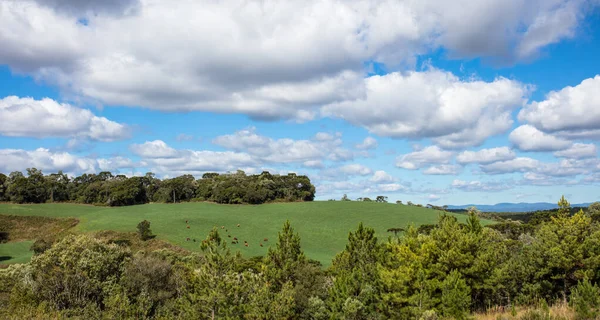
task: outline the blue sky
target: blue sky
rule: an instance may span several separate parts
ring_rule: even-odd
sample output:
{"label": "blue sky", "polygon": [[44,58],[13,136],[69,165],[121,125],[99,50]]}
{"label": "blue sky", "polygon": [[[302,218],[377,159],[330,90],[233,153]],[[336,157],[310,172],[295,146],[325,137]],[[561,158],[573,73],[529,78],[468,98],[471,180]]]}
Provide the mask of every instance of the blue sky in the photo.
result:
{"label": "blue sky", "polygon": [[555,201],[564,193],[573,203],[599,201],[600,165],[597,148],[600,137],[600,19],[597,0],[469,1],[346,1],[260,2],[144,1],[4,0],[0,6],[0,172],[22,171],[35,166],[47,173],[62,170],[72,175],[106,170],[132,175],[153,171],[159,177],[243,170],[250,174],[267,170],[278,173],[295,172],[308,175],[317,187],[317,199],[386,195],[392,200],[442,204]]}

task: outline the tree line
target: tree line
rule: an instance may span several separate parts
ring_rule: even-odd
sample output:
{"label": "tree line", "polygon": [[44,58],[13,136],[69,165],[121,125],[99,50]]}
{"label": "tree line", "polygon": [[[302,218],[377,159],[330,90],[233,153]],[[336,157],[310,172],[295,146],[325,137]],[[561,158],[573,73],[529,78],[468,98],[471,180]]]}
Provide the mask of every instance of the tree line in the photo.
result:
{"label": "tree line", "polygon": [[[562,198],[560,210],[549,219],[529,228],[516,228],[524,224],[513,222],[514,228],[492,228],[481,225],[477,210],[471,210],[465,223],[461,223],[453,216],[443,214],[432,228],[419,229],[409,225],[403,234],[383,240],[376,238],[374,230],[361,224],[349,234],[346,246],[325,270],[317,263],[307,258],[302,250],[300,236],[287,221],[278,236],[278,240],[265,256],[246,259],[231,251],[217,229],[213,229],[200,244],[201,254],[182,255],[167,250],[132,252],[127,245],[101,241],[86,235],[68,236],[44,251],[37,252],[30,263],[10,266],[0,271],[0,297],[7,296],[0,306],[0,315],[21,315],[25,318],[54,317],[79,317],[93,319],[433,319],[443,318],[466,319],[473,312],[499,307],[510,309],[525,305],[547,306],[559,302],[568,302],[581,320],[598,317],[600,289],[600,225],[582,211],[571,215],[568,202]],[[520,319],[552,319],[542,308]]]}
{"label": "tree line", "polygon": [[72,178],[62,172],[44,175],[40,169],[28,168],[26,176],[18,170],[7,175],[0,173],[0,201],[20,203],[71,202],[77,203],[112,206],[122,206],[158,202],[163,203],[193,201],[209,201],[227,204],[257,204],[276,201],[313,201],[315,194],[315,188],[307,176],[291,173],[287,175],[275,175],[265,171],[260,174],[247,175],[239,169],[236,173],[221,174],[217,173],[205,173],[200,180],[189,174],[169,179],[159,179],[152,173],[148,173],[143,176],[128,177],[124,175],[114,175],[109,172],[101,172],[97,174],[83,174]]}

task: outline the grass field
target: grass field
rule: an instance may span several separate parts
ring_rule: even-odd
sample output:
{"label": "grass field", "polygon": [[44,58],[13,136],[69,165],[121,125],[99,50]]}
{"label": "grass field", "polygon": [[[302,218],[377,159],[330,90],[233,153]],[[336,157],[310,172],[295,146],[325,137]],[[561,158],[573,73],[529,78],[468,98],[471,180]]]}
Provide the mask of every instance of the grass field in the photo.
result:
{"label": "grass field", "polygon": [[[207,203],[152,204],[124,207],[99,207],[70,204],[52,204],[30,205],[0,204],[0,214],[24,216],[73,217],[79,219],[79,224],[72,230],[83,232],[103,230],[112,230],[124,232],[133,232],[140,221],[145,219],[151,222],[151,229],[158,239],[162,239],[190,250],[198,251],[200,242],[213,226],[217,226],[226,240],[238,237],[240,244],[229,244],[233,250],[238,250],[246,257],[264,255],[269,245],[274,244],[284,222],[288,219],[300,235],[303,249],[308,257],[322,262],[326,266],[330,265],[332,258],[346,246],[348,232],[354,230],[360,222],[375,229],[378,237],[383,240],[392,235],[385,230],[394,227],[405,227],[411,223],[415,225],[436,223],[439,212],[430,209],[392,204],[358,202],[324,201],[266,204],[257,206],[245,205],[223,205]],[[466,215],[456,215],[460,221],[465,221]],[[188,237],[198,242],[185,241]],[[243,245],[244,241],[248,241],[249,247]],[[224,225],[228,232],[219,228]],[[263,238],[268,238],[268,242],[264,242]]]}
{"label": "grass field", "polygon": [[24,263],[28,262],[31,258],[33,252],[29,250],[33,242],[34,241],[21,241],[17,242],[12,242],[0,244],[0,264],[19,263]]}

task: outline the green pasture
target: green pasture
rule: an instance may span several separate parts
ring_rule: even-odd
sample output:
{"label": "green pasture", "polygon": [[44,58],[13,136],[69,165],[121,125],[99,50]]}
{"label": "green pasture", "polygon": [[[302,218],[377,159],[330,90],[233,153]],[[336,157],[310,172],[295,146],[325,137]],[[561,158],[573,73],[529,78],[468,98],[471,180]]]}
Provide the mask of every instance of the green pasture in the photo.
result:
{"label": "green pasture", "polygon": [[[212,227],[217,227],[225,239],[230,240],[236,236],[239,240],[239,244],[229,244],[234,251],[238,250],[246,257],[265,255],[268,247],[276,242],[277,234],[286,220],[290,220],[291,224],[300,235],[303,249],[308,257],[322,262],[326,267],[330,264],[333,257],[346,246],[348,232],[354,230],[360,222],[375,229],[378,237],[384,239],[394,235],[385,231],[390,228],[435,223],[440,212],[421,207],[370,202],[314,201],[316,202],[280,203],[257,205],[224,205],[207,203],[151,204],[123,207],[100,207],[72,204],[40,204],[28,205],[0,204],[0,214],[29,216],[74,217],[81,221],[73,230],[80,232],[106,230],[133,232],[140,221],[145,219],[151,222],[151,230],[157,237],[190,250],[198,251],[200,242],[207,234]],[[0,252],[8,252],[0,255],[24,257],[29,245],[11,243],[0,246]],[[465,215],[453,214],[461,221],[467,220]],[[249,247],[244,247],[244,241],[248,241]]]}
{"label": "green pasture", "polygon": [[18,242],[13,242],[0,244],[0,264],[20,263],[24,263],[28,262],[31,258],[33,252],[29,250],[33,242],[34,241],[22,241]]}

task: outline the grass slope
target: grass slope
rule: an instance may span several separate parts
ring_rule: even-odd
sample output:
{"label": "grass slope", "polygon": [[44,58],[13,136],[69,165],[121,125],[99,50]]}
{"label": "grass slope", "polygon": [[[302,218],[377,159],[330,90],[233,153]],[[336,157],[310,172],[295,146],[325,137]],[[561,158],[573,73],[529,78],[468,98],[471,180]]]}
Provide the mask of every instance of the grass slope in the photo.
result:
{"label": "grass slope", "polygon": [[[410,224],[418,225],[436,223],[439,212],[430,209],[392,204],[331,201],[318,201],[297,203],[278,203],[254,206],[248,205],[223,205],[207,203],[153,204],[114,208],[67,204],[24,205],[0,204],[0,214],[27,216],[75,217],[81,222],[73,229],[85,232],[103,230],[113,230],[123,232],[135,231],[138,223],[145,219],[151,222],[151,229],[157,237],[190,250],[198,251],[200,242],[213,226],[218,226],[223,238],[230,240],[236,236],[240,243],[236,245],[229,244],[234,251],[239,250],[246,257],[266,254],[268,246],[276,242],[277,235],[286,219],[290,220],[291,224],[300,235],[303,248],[308,257],[322,262],[326,266],[330,265],[332,258],[345,247],[349,231],[355,230],[359,222],[374,228],[379,238],[384,239],[391,235],[385,231],[393,227],[405,227]],[[466,220],[466,215],[456,215],[461,222]],[[244,247],[244,241],[248,241],[250,247]],[[188,237],[198,242],[185,241]],[[223,225],[229,232],[220,229]],[[269,242],[263,242],[263,238],[268,238]]]}
{"label": "grass slope", "polygon": [[12,242],[0,244],[0,264],[23,263],[28,262],[33,254],[29,249],[33,243],[33,241],[22,241],[18,242]]}

